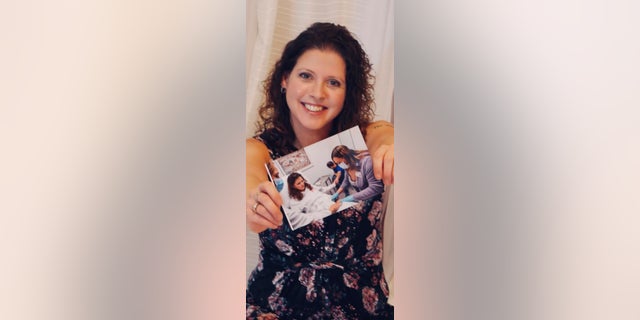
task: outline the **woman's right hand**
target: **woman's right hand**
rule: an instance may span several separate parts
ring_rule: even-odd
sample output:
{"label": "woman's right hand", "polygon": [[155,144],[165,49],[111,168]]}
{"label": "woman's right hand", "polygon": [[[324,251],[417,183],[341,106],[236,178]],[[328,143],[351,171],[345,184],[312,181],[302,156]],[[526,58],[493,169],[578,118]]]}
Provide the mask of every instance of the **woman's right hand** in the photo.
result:
{"label": "woman's right hand", "polygon": [[254,232],[259,233],[268,228],[276,228],[281,225],[283,217],[279,207],[282,205],[282,199],[274,184],[268,180],[266,164],[270,160],[269,151],[263,143],[255,139],[247,139],[246,144],[246,219],[247,227]]}
{"label": "woman's right hand", "polygon": [[269,228],[274,229],[282,225],[283,217],[280,207],[282,204],[282,199],[275,186],[270,181],[264,181],[251,191],[248,193],[246,201],[246,219],[248,227],[254,232],[259,233]]}

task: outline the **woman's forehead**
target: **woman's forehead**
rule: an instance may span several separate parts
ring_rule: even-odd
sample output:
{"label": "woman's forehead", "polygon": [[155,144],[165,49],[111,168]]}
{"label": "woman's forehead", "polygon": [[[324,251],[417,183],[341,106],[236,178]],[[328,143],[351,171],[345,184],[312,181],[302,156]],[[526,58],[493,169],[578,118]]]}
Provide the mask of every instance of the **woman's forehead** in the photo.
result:
{"label": "woman's forehead", "polygon": [[334,50],[328,49],[321,49],[313,48],[307,50],[300,55],[297,60],[294,69],[308,69],[314,71],[332,73],[332,76],[343,78],[346,73],[346,63],[342,56]]}

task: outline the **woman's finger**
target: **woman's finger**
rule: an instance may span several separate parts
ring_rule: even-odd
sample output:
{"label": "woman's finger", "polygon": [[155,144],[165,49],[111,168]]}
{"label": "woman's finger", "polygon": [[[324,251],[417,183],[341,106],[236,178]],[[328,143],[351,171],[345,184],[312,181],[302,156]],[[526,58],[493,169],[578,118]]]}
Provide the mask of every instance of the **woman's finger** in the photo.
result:
{"label": "woman's finger", "polygon": [[384,169],[383,179],[383,183],[386,185],[390,185],[394,183],[394,163],[393,159],[390,160],[385,162]]}
{"label": "woman's finger", "polygon": [[251,223],[261,225],[270,228],[276,228],[279,224],[277,220],[271,215],[266,207],[258,200],[259,194],[254,195],[256,196],[251,196],[247,201],[247,218]]}
{"label": "woman's finger", "polygon": [[393,182],[394,153],[394,145],[381,145],[376,151],[372,159],[373,165],[374,175],[377,179],[382,180],[384,184],[392,184]]}
{"label": "woman's finger", "polygon": [[282,203],[282,199],[279,193],[275,187],[271,182],[262,182],[258,187],[258,192],[259,190],[257,201],[266,208],[273,222],[279,225],[282,223],[282,213],[280,209]]}
{"label": "woman's finger", "polygon": [[247,215],[247,222],[250,228],[256,232],[260,232],[267,228],[274,229],[278,227],[274,223],[267,219],[262,215],[260,213],[259,205],[257,209],[256,207],[256,212],[253,212],[252,208],[248,208]]}
{"label": "woman's finger", "polygon": [[272,223],[276,225],[281,225],[282,221],[282,214],[280,211],[280,205],[282,201],[281,197],[277,190],[273,184],[267,181],[260,183],[256,191],[252,195],[253,204],[257,203],[265,209],[260,211],[264,218],[268,220]]}
{"label": "woman's finger", "polygon": [[388,149],[384,156],[383,165],[383,182],[385,185],[389,185],[394,183],[394,148],[392,144]]}
{"label": "woman's finger", "polygon": [[375,178],[380,180],[383,179],[383,162],[386,151],[386,147],[387,146],[383,145],[377,149],[375,153],[372,157],[373,169]]}
{"label": "woman's finger", "polygon": [[268,194],[262,192],[257,195],[256,203],[259,205],[255,208],[260,212],[260,214],[273,223],[277,225],[282,225],[282,214],[280,211],[280,206],[276,205],[273,200]]}
{"label": "woman's finger", "polygon": [[260,183],[258,186],[258,192],[266,194],[277,207],[278,205],[278,207],[282,205],[282,199],[280,194],[277,190],[274,184],[268,181],[267,181]]}

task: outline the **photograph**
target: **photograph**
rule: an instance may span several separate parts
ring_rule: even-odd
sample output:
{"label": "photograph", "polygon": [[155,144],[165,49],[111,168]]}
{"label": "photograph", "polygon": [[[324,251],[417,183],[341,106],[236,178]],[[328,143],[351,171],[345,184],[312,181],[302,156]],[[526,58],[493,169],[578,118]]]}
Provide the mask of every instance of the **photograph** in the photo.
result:
{"label": "photograph", "polygon": [[370,156],[358,127],[354,127],[300,150],[271,161],[266,165],[269,176],[282,196],[284,213],[291,230],[295,230],[317,220],[325,218],[332,214],[356,205],[360,202],[381,195],[384,190],[382,181],[374,177]]}

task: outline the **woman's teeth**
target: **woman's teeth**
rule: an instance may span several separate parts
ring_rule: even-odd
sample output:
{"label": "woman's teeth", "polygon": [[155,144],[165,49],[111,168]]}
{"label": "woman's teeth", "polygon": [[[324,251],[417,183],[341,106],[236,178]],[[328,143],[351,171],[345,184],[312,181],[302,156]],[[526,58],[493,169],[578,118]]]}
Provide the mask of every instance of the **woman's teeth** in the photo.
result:
{"label": "woman's teeth", "polygon": [[323,107],[321,106],[309,104],[303,103],[303,104],[307,110],[314,112],[319,112],[319,111],[323,110]]}

